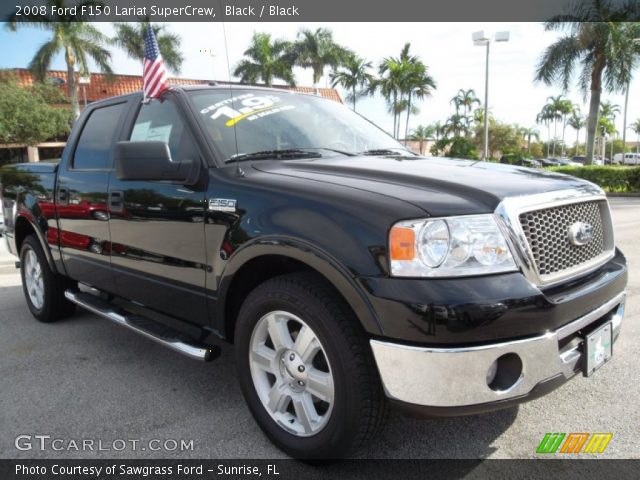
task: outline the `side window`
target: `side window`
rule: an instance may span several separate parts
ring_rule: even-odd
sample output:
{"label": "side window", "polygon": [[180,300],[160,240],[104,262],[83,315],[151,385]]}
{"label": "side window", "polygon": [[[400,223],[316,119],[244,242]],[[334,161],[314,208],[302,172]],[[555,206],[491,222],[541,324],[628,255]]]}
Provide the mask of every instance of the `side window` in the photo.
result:
{"label": "side window", "polygon": [[74,169],[106,169],[111,167],[109,160],[109,156],[116,128],[120,125],[120,119],[125,107],[126,103],[122,103],[96,109],[91,113],[84,126],[80,135],[75,151],[72,164]]}
{"label": "side window", "polygon": [[177,162],[188,158],[197,159],[197,151],[178,110],[175,104],[170,101],[155,100],[141,106],[129,139],[133,141],[162,141],[168,144],[172,159]]}

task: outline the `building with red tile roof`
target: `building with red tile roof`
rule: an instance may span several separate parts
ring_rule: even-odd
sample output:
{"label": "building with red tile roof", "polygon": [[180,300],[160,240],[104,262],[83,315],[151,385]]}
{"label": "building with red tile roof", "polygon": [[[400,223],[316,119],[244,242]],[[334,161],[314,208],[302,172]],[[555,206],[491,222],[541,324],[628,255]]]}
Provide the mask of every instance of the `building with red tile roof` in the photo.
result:
{"label": "building with red tile roof", "polygon": [[[82,105],[85,90],[87,102],[91,102],[115,96],[123,95],[142,90],[142,77],[135,75],[125,75],[113,74],[110,79],[106,74],[96,73],[90,73],[89,83],[85,85],[79,85],[79,98]],[[300,86],[293,87],[285,85],[276,85],[272,87],[303,93],[317,94],[328,99],[343,103],[339,94],[335,89],[327,88],[304,87]],[[19,85],[30,86],[36,82],[29,69],[10,69]],[[66,71],[60,71],[52,70],[47,73],[48,78],[55,84],[68,96],[69,92],[66,86]],[[211,80],[204,80],[180,78],[170,78],[168,82],[172,85],[206,85],[212,82]],[[220,84],[240,84],[235,82],[215,81]]]}

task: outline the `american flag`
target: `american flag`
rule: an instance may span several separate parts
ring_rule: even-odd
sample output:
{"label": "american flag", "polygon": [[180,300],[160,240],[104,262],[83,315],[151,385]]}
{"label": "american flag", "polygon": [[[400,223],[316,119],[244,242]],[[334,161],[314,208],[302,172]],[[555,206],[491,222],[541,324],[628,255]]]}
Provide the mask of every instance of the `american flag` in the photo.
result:
{"label": "american flag", "polygon": [[144,38],[145,46],[144,51],[143,74],[143,90],[145,99],[156,98],[169,87],[163,60],[159,50],[157,42],[150,24],[145,33]]}

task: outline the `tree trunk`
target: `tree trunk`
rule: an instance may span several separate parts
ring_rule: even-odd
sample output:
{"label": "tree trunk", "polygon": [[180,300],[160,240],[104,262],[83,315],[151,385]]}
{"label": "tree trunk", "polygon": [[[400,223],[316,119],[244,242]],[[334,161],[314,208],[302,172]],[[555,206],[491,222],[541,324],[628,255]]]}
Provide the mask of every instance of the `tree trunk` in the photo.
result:
{"label": "tree trunk", "polygon": [[[610,155],[610,161],[614,160],[613,159],[614,151],[614,140],[613,138],[611,142]],[[603,158],[603,165],[604,163],[604,156]]]}
{"label": "tree trunk", "polygon": [[397,113],[397,94],[395,91],[393,94],[392,110],[393,112],[393,137],[396,138],[396,133]]}
{"label": "tree trunk", "polygon": [[550,144],[551,140],[550,133],[550,126],[551,125],[547,124],[548,134],[548,139],[546,148],[547,152],[546,156],[549,157]]}
{"label": "tree trunk", "polygon": [[575,152],[575,156],[578,156],[579,137],[579,133],[580,129],[576,129],[576,139]]}
{"label": "tree trunk", "polygon": [[421,138],[419,142],[419,150],[421,155],[424,155],[424,139]]}
{"label": "tree trunk", "polygon": [[598,120],[599,110],[600,106],[601,90],[602,73],[604,68],[604,59],[602,53],[597,53],[596,60],[592,73],[591,80],[591,92],[589,112],[587,123],[586,156],[585,165],[593,165],[595,137]]}
{"label": "tree trunk", "polygon": [[408,96],[407,111],[407,113],[405,129],[405,141],[404,143],[406,147],[407,141],[409,124],[409,120],[411,112],[411,102],[412,98],[410,93]]}
{"label": "tree trunk", "polygon": [[74,120],[78,118],[80,114],[80,109],[78,97],[78,91],[75,74],[75,58],[70,47],[66,47],[65,53],[65,57],[67,68],[67,81],[72,109],[74,116]]}
{"label": "tree trunk", "polygon": [[556,147],[557,129],[557,121],[554,121],[554,134],[553,141],[552,154],[555,158],[556,151]]}
{"label": "tree trunk", "polygon": [[353,105],[353,109],[355,113],[356,110],[356,88],[355,85],[352,89]]}
{"label": "tree trunk", "polygon": [[562,156],[564,157],[566,153],[565,142],[566,123],[566,119],[563,115],[563,120],[562,139]]}
{"label": "tree trunk", "polygon": [[323,67],[319,66],[314,66],[313,69],[313,79],[314,87],[318,87],[320,81],[323,73]]}

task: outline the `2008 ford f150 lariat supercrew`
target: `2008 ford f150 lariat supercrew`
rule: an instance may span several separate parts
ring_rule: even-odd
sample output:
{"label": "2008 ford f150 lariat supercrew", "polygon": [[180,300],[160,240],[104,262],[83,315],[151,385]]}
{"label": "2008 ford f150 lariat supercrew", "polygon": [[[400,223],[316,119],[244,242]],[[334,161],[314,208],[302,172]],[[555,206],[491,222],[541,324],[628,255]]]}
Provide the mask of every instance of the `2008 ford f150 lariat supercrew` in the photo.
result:
{"label": "2008 ford f150 lariat supercrew", "polygon": [[219,86],[173,88],[161,98],[143,102],[140,93],[90,104],[75,125],[59,164],[11,165],[0,171],[7,245],[19,258],[27,306],[36,318],[46,323],[70,315],[78,305],[144,335],[180,353],[203,361],[214,358],[221,338],[234,344],[238,377],[249,408],[268,438],[290,455],[303,458],[342,457],[365,443],[382,425],[388,404],[425,416],[448,416],[488,411],[540,397],[579,373],[589,375],[609,359],[623,319],[627,270],[624,256],[616,249],[608,201],[598,186],[569,176],[492,163],[416,156],[362,117],[336,102],[275,89]]}

